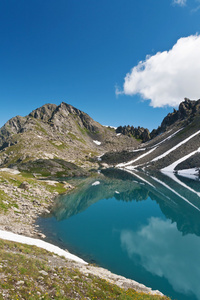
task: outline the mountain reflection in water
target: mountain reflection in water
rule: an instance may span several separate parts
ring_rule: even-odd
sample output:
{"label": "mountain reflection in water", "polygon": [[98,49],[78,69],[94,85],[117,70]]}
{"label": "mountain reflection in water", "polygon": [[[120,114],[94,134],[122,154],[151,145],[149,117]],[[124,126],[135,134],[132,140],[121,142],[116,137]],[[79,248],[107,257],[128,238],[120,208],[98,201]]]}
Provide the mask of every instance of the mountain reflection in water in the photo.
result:
{"label": "mountain reflection in water", "polygon": [[[122,170],[111,169],[102,170],[106,178],[98,178],[100,181],[100,185],[92,186],[92,182],[95,182],[91,178],[84,180],[78,190],[72,191],[70,194],[61,196],[50,213],[58,220],[63,220],[81,212],[87,209],[88,207],[102,199],[106,199],[115,198],[116,200],[129,201],[144,201],[150,198],[158,203],[162,212],[167,218],[176,223],[178,230],[184,234],[193,233],[200,236],[200,197],[189,189],[192,188],[197,194],[200,189],[200,182],[192,180],[180,176],[176,177],[188,187],[182,186],[167,176],[159,172],[149,175],[139,172],[135,172],[128,173]],[[162,185],[163,182],[166,185]],[[168,185],[170,189],[166,187]],[[188,202],[185,201],[186,198]]]}
{"label": "mountain reflection in water", "polygon": [[[171,174],[166,175],[159,172],[150,174],[139,172],[126,172],[122,170],[108,169],[102,171],[98,178],[93,179],[89,178],[80,181],[79,188],[66,195],[60,196],[48,218],[38,220],[41,230],[49,237],[55,239],[59,236],[63,243],[74,243],[74,249],[78,248],[86,254],[91,250],[90,254],[95,261],[110,270],[141,282],[174,298],[180,300],[188,299],[193,300],[200,299],[200,287],[199,283],[200,277],[200,258],[199,254],[200,244],[200,182]],[[96,180],[100,181],[99,185],[92,185]],[[76,230],[76,217],[78,226]]]}

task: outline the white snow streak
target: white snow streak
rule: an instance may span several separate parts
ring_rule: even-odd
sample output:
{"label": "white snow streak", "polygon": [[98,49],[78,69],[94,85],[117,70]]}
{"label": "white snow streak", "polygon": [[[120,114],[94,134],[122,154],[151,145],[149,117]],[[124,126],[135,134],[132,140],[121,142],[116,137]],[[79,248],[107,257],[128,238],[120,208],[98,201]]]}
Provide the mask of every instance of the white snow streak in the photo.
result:
{"label": "white snow streak", "polygon": [[132,164],[133,163],[139,160],[149,154],[154,151],[157,147],[154,148],[138,157],[135,159],[126,163],[121,163],[115,166],[120,168],[122,167],[125,167]]}
{"label": "white snow streak", "polygon": [[198,131],[187,138],[175,146],[159,156],[153,159],[152,161],[156,161],[166,156],[170,153],[178,148],[182,145],[184,144],[194,137],[198,134],[200,133],[200,130]]}
{"label": "white snow streak", "polygon": [[[180,129],[169,136],[160,142],[153,146],[151,147],[155,147],[161,144],[167,140],[169,140],[170,139],[180,131],[184,128],[182,128]],[[171,130],[170,129],[170,131],[171,131]]]}
{"label": "white snow streak", "polygon": [[128,152],[134,152],[145,151],[147,149],[145,148],[141,148],[139,149],[131,150]]}
{"label": "white snow streak", "polygon": [[98,145],[101,145],[101,142],[96,140],[93,140],[94,143]]}
{"label": "white snow streak", "polygon": [[78,257],[56,246],[41,240],[28,237],[22,235],[14,234],[14,233],[1,230],[0,231],[0,238],[6,240],[10,241],[17,242],[24,244],[35,246],[42,248],[48,251],[56,254],[60,256],[64,256],[65,258],[79,262],[84,264],[88,264],[85,261]]}
{"label": "white snow streak", "polygon": [[176,161],[170,165],[160,170],[163,172],[173,172],[176,166],[190,157],[199,152],[200,152],[200,148],[198,148],[198,149],[188,154]]}

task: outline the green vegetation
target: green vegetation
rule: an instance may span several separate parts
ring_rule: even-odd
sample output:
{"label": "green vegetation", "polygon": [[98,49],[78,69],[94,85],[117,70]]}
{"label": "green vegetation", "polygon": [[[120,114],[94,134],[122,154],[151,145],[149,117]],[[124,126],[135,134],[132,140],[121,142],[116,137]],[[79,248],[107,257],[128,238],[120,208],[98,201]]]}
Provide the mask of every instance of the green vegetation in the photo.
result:
{"label": "green vegetation", "polygon": [[82,139],[77,137],[77,136],[70,132],[68,132],[68,136],[73,140],[76,140],[84,144],[86,144],[85,140]]}
{"label": "green vegetation", "polygon": [[80,127],[76,121],[76,123],[77,127],[83,135],[89,134],[91,132],[89,130],[84,127],[85,128]]}
{"label": "green vegetation", "polygon": [[[49,184],[49,183],[42,180],[38,180],[35,178],[30,175],[32,174],[26,173],[15,175],[4,172],[0,178],[0,183],[2,183],[5,185],[11,185],[16,187],[20,187],[21,184],[25,181],[31,186],[29,187],[37,188],[41,189],[42,187],[46,189],[48,191],[52,193],[64,194],[67,190],[62,182],[58,182],[53,185]],[[18,210],[18,205],[15,200],[14,201],[12,197],[9,197],[7,193],[6,193],[2,190],[0,190],[0,213],[1,213],[5,214],[9,209],[10,208],[17,208]],[[35,199],[35,197],[31,196],[31,194],[28,196],[24,194],[23,193],[23,197],[24,197],[31,201]],[[13,195],[18,196],[18,192],[17,192]],[[46,202],[44,197],[42,202]]]}
{"label": "green vegetation", "polygon": [[59,144],[57,141],[51,141],[50,139],[49,143],[58,149],[61,150],[69,148],[69,147],[65,145],[65,144],[60,142]]}
{"label": "green vegetation", "polygon": [[[18,207],[17,203],[2,190],[0,190],[0,212],[4,214],[7,213],[8,209],[12,207],[14,208],[18,208]],[[0,182],[4,181],[4,179],[3,181],[1,177],[0,179]]]}
{"label": "green vegetation", "polygon": [[40,159],[33,161],[29,161],[26,163],[22,163],[18,165],[18,169],[22,172],[36,174],[38,174],[38,176],[56,178],[65,177],[80,176],[84,176],[88,173],[76,165],[70,162],[67,162],[61,159],[57,159],[55,158],[53,159]]}
{"label": "green vegetation", "polygon": [[53,255],[47,251],[33,246],[24,245],[17,243],[0,240],[0,270],[1,274],[0,281],[0,299],[14,299],[88,299],[113,299],[127,300],[131,299],[146,300],[169,300],[169,298],[149,295],[142,293],[138,293],[131,289],[125,290],[103,279],[90,275],[85,275],[82,273],[69,262],[63,258]]}
{"label": "green vegetation", "polygon": [[39,122],[34,119],[35,123],[36,123],[36,127],[35,127],[37,131],[41,132],[45,135],[48,135],[46,131],[41,125]]}

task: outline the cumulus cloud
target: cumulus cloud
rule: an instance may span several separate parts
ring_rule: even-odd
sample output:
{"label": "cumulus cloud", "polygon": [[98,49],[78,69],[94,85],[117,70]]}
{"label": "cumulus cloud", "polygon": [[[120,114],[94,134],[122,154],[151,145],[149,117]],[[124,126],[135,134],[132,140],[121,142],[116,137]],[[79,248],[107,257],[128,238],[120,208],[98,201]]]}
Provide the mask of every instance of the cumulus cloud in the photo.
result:
{"label": "cumulus cloud", "polygon": [[124,80],[123,91],[116,90],[116,94],[134,95],[139,94],[145,100],[151,100],[150,105],[156,107],[170,106],[175,107],[186,97],[192,99],[199,99],[200,97],[200,40],[200,35],[191,35],[191,36],[180,38],[170,51],[159,52],[152,56],[147,56],[145,61],[140,61],[138,65],[134,67],[126,76]]}
{"label": "cumulus cloud", "polygon": [[188,0],[173,0],[173,2],[172,3],[176,5],[185,6],[187,1]]}

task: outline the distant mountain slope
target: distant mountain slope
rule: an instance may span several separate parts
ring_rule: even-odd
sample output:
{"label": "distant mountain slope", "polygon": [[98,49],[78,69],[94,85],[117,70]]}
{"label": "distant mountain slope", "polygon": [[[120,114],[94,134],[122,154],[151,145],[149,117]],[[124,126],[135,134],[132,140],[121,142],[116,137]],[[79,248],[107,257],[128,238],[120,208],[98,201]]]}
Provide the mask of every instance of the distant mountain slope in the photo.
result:
{"label": "distant mountain slope", "polygon": [[143,144],[137,149],[130,151],[108,152],[102,157],[102,161],[116,166],[120,168],[134,169],[135,168],[141,168],[167,171],[174,171],[191,168],[200,168],[200,100],[196,101],[191,101],[186,99],[179,105],[179,109],[167,115],[164,119],[161,125],[157,130],[152,130],[151,135],[155,137]]}
{"label": "distant mountain slope", "polygon": [[[86,175],[88,170],[94,168],[98,168],[98,163],[102,166],[110,165],[131,170],[136,168],[138,169],[172,171],[193,168],[200,168],[200,100],[196,101],[186,99],[179,105],[179,109],[167,115],[159,127],[151,132],[152,139],[142,144],[138,139],[148,139],[149,134],[148,130],[141,128],[126,127],[127,131],[127,135],[123,133],[123,127],[120,132],[112,128],[103,126],[92,119],[89,115],[70,105],[65,103],[59,105],[51,104],[47,104],[31,112],[28,116],[24,117],[17,116],[9,120],[0,130],[0,167],[13,167],[26,172],[26,171],[45,176],[73,176]],[[101,156],[100,160],[97,156]]]}
{"label": "distant mountain slope", "polygon": [[[138,146],[139,142],[135,139],[121,135],[117,135],[114,129],[103,126],[93,120],[90,116],[68,104],[63,102],[59,105],[51,104],[47,104],[33,111],[26,117],[17,116],[9,120],[0,130],[0,166],[9,166],[16,167],[23,170],[33,171],[40,174],[40,169],[43,168],[43,173],[55,175],[56,173],[67,175],[72,174],[73,164],[88,169],[95,165],[94,160],[95,157],[102,154],[107,151],[111,150],[132,148]],[[70,166],[60,162],[63,161],[71,163]],[[68,172],[69,168],[72,171]],[[78,174],[81,173],[79,169]]]}

